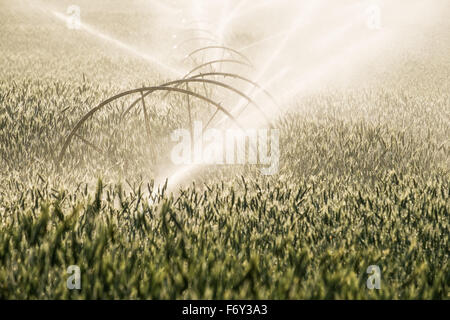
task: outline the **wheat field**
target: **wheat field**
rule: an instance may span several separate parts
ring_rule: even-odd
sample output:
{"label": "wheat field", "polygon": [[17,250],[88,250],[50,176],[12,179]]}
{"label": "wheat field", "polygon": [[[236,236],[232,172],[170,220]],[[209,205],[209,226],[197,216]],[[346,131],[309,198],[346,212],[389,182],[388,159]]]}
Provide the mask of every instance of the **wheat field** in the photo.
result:
{"label": "wheat field", "polygon": [[[170,173],[171,132],[188,124],[185,95],[157,93],[147,96],[145,113],[140,106],[125,112],[135,96],[111,102],[83,124],[74,136],[62,158],[59,154],[68,135],[82,117],[105,99],[129,89],[153,86],[179,78],[164,66],[187,54],[173,44],[191,36],[175,30],[175,20],[167,20],[170,2],[152,6],[136,0],[124,5],[116,1],[80,2],[82,21],[103,33],[95,35],[94,29],[70,30],[51,10],[65,13],[70,1],[55,2],[2,1],[0,11],[0,299],[448,299],[450,278],[449,259],[450,190],[449,175],[450,65],[450,25],[445,16],[450,7],[407,36],[391,41],[382,55],[369,56],[364,43],[361,53],[343,58],[336,66],[327,63],[314,82],[305,82],[306,89],[281,101],[283,112],[269,116],[279,131],[280,160],[277,174],[264,176],[255,165],[208,165],[188,174],[179,184],[171,184]],[[303,70],[338,50],[335,39],[323,48],[308,46],[309,30],[297,36],[304,41],[298,48],[288,43],[260,81],[284,72],[265,88],[276,98],[302,82]],[[234,48],[242,48],[268,34],[264,27],[275,30],[275,20],[261,25],[270,14],[270,1],[263,1],[269,8],[254,9],[257,18],[238,18],[224,39]],[[198,84],[189,84],[191,91],[211,96],[225,106],[231,101],[230,93]],[[257,55],[275,51],[269,45],[248,50],[247,57],[254,57],[254,70],[262,70],[268,60]],[[67,290],[68,266],[77,265],[81,271],[81,290]],[[368,266],[377,265],[381,271],[381,290],[367,289]],[[205,116],[204,102],[189,101],[193,114]],[[245,66],[232,66],[230,73],[241,74]],[[263,106],[270,105],[262,94],[258,100]],[[184,11],[171,15],[183,18]],[[231,78],[228,83],[242,88]]]}

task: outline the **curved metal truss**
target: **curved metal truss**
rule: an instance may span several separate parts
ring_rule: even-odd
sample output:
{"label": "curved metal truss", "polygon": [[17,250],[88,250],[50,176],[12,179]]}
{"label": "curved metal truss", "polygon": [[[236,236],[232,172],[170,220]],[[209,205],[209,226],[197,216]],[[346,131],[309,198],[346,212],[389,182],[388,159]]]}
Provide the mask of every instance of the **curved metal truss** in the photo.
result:
{"label": "curved metal truss", "polygon": [[229,52],[235,54],[244,60],[250,65],[252,65],[252,64],[249,58],[243,54],[236,50],[225,46],[207,46],[195,50],[190,53],[186,56],[186,59],[192,57],[196,54],[203,51],[213,49],[218,49]]}
{"label": "curved metal truss", "polygon": [[[214,66],[226,67],[233,64],[247,67],[248,68],[254,68],[249,58],[238,51],[220,44],[201,47],[192,51],[186,56],[184,61],[188,58],[201,53],[206,53],[213,50],[222,50],[223,54],[228,53],[233,55],[230,59],[217,59],[203,62],[194,66],[183,78],[164,83],[156,86],[151,86],[133,89],[117,94],[101,102],[95,107],[89,110],[74,126],[64,140],[56,162],[61,163],[72,140],[75,137],[97,151],[101,152],[100,148],[79,135],[78,131],[82,128],[83,124],[90,120],[96,113],[112,103],[121,99],[128,98],[134,95],[138,95],[128,107],[121,115],[122,121],[130,111],[141,102],[146,131],[149,139],[151,130],[150,125],[150,118],[147,112],[145,100],[146,97],[156,92],[166,92],[161,99],[165,99],[169,94],[176,94],[187,97],[189,120],[189,124],[192,130],[191,115],[190,97],[203,102],[208,106],[214,107],[215,111],[206,126],[210,124],[213,119],[218,113],[222,113],[243,130],[243,126],[239,123],[238,118],[244,109],[242,109],[238,116],[234,116],[231,112],[229,108],[223,106],[208,94],[208,89],[222,88],[228,92],[235,94],[248,103],[244,108],[252,104],[269,126],[272,126],[271,121],[259,104],[249,95],[229,84],[218,80],[218,78],[227,78],[240,80],[251,86],[254,90],[258,90],[266,95],[275,107],[278,107],[277,103],[274,98],[270,93],[257,83],[237,73],[231,72],[226,72],[214,70]],[[201,37],[192,37],[180,43],[179,46],[191,42],[207,41],[216,42],[216,39]],[[191,89],[188,85],[197,83],[202,85],[205,90],[205,94],[200,94]],[[206,72],[200,72],[207,67],[213,70]]]}

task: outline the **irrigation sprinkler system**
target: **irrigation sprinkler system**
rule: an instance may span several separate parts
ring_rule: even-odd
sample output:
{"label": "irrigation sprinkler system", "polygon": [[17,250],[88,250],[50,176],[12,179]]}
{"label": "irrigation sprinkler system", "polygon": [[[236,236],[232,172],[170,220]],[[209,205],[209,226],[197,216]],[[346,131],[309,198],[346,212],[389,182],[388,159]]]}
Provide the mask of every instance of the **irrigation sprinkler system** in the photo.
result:
{"label": "irrigation sprinkler system", "polygon": [[[214,95],[214,90],[221,87],[227,92],[247,101],[247,105],[253,105],[268,126],[272,128],[272,123],[260,105],[252,98],[234,85],[223,82],[227,79],[240,80],[253,88],[265,94],[277,109],[278,105],[271,94],[256,82],[239,73],[221,69],[236,65],[250,70],[255,68],[249,58],[237,50],[221,44],[208,45],[198,47],[198,43],[203,43],[207,42],[218,43],[214,38],[194,36],[180,42],[175,48],[179,49],[190,46],[197,45],[197,47],[184,56],[183,63],[190,59],[194,64],[191,70],[185,74],[182,78],[154,86],[141,87],[122,92],[104,100],[81,117],[65,138],[57,159],[57,165],[61,163],[74,137],[75,137],[101,154],[101,149],[80,135],[79,131],[87,121],[93,118],[96,113],[108,105],[121,99],[137,96],[121,115],[122,122],[128,113],[140,103],[142,107],[146,134],[151,139],[150,117],[147,111],[146,98],[156,92],[166,92],[160,99],[165,100],[169,94],[176,94],[186,97],[187,110],[190,130],[192,135],[193,127],[191,109],[191,98],[201,101],[214,108],[214,112],[207,122],[208,127],[216,115],[221,113],[239,128],[244,130],[244,125],[239,121],[240,113],[236,116],[231,113],[231,108],[223,106]],[[199,28],[187,28],[182,34],[195,32],[213,35],[210,31]],[[223,55],[221,59],[208,60],[208,53],[212,55],[213,49],[217,55],[218,50]],[[197,93],[195,84],[203,86],[204,94]],[[197,58],[203,58],[198,63]],[[227,53],[228,57],[224,58]]]}

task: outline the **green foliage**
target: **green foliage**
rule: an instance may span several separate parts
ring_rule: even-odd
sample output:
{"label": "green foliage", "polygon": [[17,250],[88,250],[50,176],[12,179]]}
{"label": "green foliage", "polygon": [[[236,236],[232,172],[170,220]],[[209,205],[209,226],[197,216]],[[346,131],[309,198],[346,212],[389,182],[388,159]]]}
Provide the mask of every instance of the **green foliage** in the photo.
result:
{"label": "green foliage", "polygon": [[[449,278],[448,258],[449,230],[449,180],[439,176],[418,183],[418,177],[388,171],[369,188],[365,186],[343,185],[339,176],[331,176],[326,180],[297,177],[297,181],[248,181],[241,179],[236,182],[210,184],[202,188],[194,185],[180,191],[179,195],[162,195],[165,190],[160,190],[157,197],[151,185],[147,185],[148,195],[144,195],[141,183],[126,193],[121,185],[105,184],[99,180],[95,191],[89,192],[87,186],[56,191],[42,182],[38,186],[22,191],[15,190],[16,200],[2,201],[2,222],[0,236],[0,298],[112,299],[171,299],[180,298],[203,299],[310,299],[440,299],[447,298]],[[371,291],[366,288],[367,266],[377,264],[382,270],[382,290]],[[82,287],[80,291],[66,289],[67,267],[75,264],[81,267]],[[150,194],[157,201],[150,201]]]}
{"label": "green foliage", "polygon": [[[115,103],[98,114],[77,133],[100,150],[75,137],[60,167],[54,164],[63,140],[79,118],[103,99],[146,79],[149,84],[161,83],[161,76],[150,72],[148,64],[110,53],[84,34],[67,35],[65,26],[42,25],[38,34],[35,25],[20,24],[11,13],[0,43],[0,105],[0,299],[449,299],[449,261],[449,118],[448,69],[442,71],[442,79],[432,79],[443,67],[434,59],[432,73],[398,72],[381,86],[316,94],[304,94],[292,107],[298,112],[279,120],[281,157],[279,174],[264,178],[255,167],[207,168],[195,176],[197,182],[174,190],[153,185],[153,180],[164,171],[157,165],[168,161],[170,133],[187,119],[183,99],[176,96],[148,98],[152,139],[148,142],[141,110],[137,107],[124,119],[120,116],[132,100]],[[381,290],[366,289],[367,269],[371,264],[381,267]],[[81,268],[81,290],[67,290],[66,283],[70,264]],[[147,16],[139,14],[127,26],[133,30],[138,20],[146,27]],[[106,25],[115,25],[119,34],[125,25],[106,21]],[[149,37],[155,36],[152,28],[146,28]],[[51,58],[51,63],[42,62],[43,57]]]}

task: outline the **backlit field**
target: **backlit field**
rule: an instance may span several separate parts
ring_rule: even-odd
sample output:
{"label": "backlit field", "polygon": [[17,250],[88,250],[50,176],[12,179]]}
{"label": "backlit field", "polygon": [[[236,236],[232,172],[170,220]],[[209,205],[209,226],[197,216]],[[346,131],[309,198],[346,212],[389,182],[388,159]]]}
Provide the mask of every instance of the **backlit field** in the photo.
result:
{"label": "backlit field", "polygon": [[[60,162],[58,158],[65,139],[80,118],[102,101],[123,91],[176,79],[184,64],[176,62],[185,56],[173,47],[184,36],[165,20],[167,8],[135,0],[124,6],[117,1],[79,2],[83,21],[129,47],[82,30],[70,30],[50,10],[64,13],[69,2],[2,1],[0,11],[0,299],[448,299],[450,279],[449,258],[450,196],[449,169],[450,93],[450,24],[445,18],[449,5],[423,29],[391,42],[382,55],[352,57],[342,57],[342,68],[325,64],[334,71],[320,75],[286,100],[281,95],[302,83],[303,70],[335,52],[327,46],[308,57],[307,41],[294,49],[286,49],[267,72],[271,76],[284,69],[287,73],[266,88],[282,103],[283,112],[271,117],[280,134],[279,170],[275,175],[263,176],[255,165],[205,166],[187,175],[180,183],[172,184],[170,170],[171,132],[186,125],[186,98],[176,94],[154,94],[147,99],[151,135],[149,139],[141,107],[122,115],[133,99],[118,100],[100,111],[79,130]],[[258,22],[238,19],[225,38],[233,48],[243,48],[268,32]],[[77,265],[81,271],[81,290],[67,289],[68,266]],[[371,264],[381,268],[381,289],[370,290],[366,285]],[[259,71],[267,61],[258,53],[275,51],[270,46],[246,52]],[[148,60],[154,59],[175,67],[174,73]],[[228,96],[219,90],[216,97],[226,105]],[[306,60],[293,65],[299,55]],[[264,8],[254,14],[265,17]]]}

